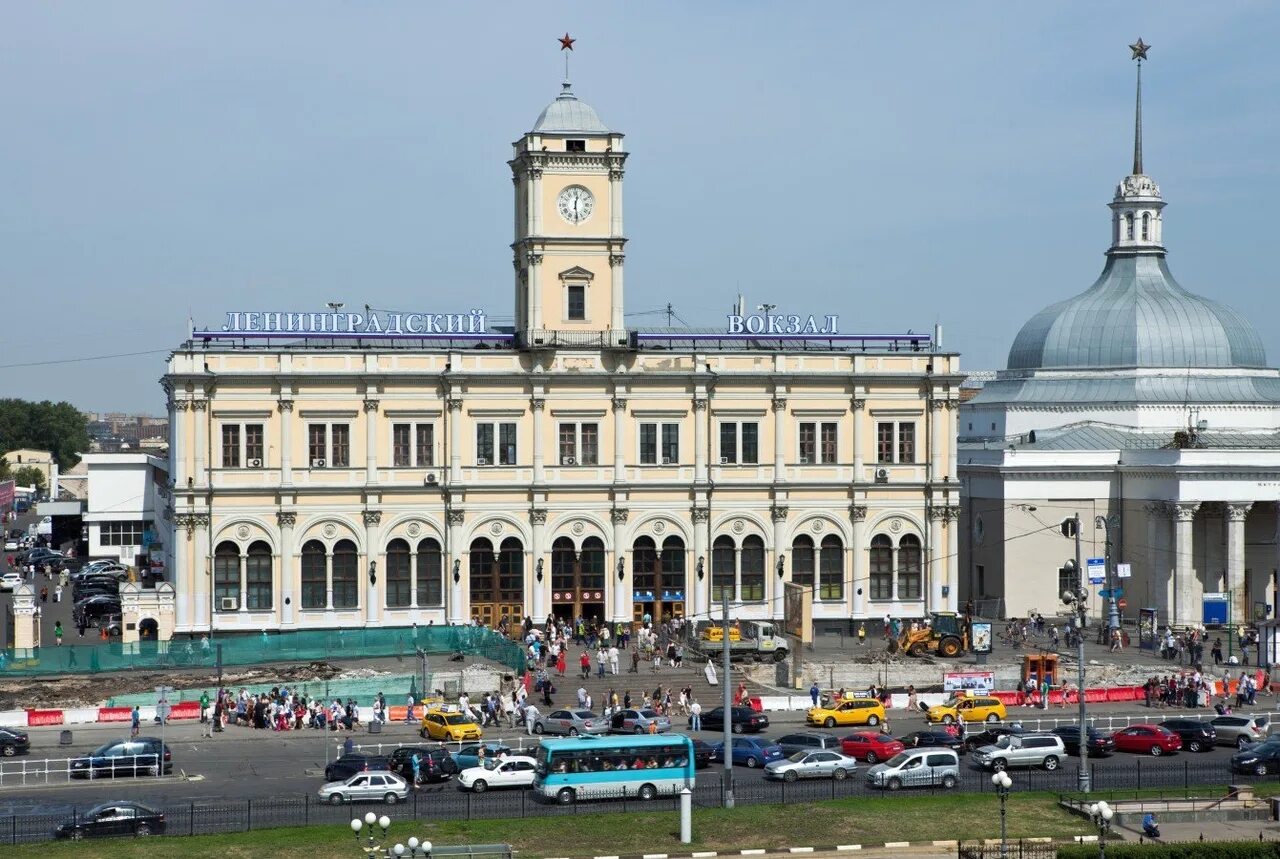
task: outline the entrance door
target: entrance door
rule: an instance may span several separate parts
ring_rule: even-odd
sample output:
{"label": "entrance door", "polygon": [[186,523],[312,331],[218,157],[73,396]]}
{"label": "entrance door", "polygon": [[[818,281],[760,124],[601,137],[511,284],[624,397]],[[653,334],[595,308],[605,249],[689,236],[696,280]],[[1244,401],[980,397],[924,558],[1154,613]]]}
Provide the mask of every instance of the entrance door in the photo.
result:
{"label": "entrance door", "polygon": [[577,551],[571,539],[567,537],[559,537],[552,543],[552,612],[558,618],[572,622],[581,616],[589,625],[605,620],[605,551],[603,542],[597,537],[588,537],[583,542],[581,552]]}
{"label": "entrance door", "polygon": [[666,537],[660,551],[651,537],[643,536],[636,539],[632,547],[634,621],[641,622],[647,613],[654,625],[675,617],[684,617],[685,561],[686,552],[684,542],[677,536]]}

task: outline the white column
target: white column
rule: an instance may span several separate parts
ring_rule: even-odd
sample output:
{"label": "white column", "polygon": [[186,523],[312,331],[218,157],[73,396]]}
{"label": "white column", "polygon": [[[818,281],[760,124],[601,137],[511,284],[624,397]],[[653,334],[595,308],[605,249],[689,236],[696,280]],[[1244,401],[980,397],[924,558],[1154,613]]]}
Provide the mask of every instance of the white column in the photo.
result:
{"label": "white column", "polygon": [[783,580],[778,578],[777,571],[778,560],[783,558],[789,549],[786,543],[786,522],[788,515],[788,508],[784,506],[774,506],[771,511],[773,526],[774,564],[766,569],[766,598],[770,599],[772,617],[780,621],[783,616],[782,596],[784,591]]}
{"label": "white column", "polygon": [[539,168],[534,168],[529,171],[531,179],[531,206],[530,229],[531,235],[540,235],[542,227],[542,181],[543,171]]}
{"label": "white column", "polygon": [[[448,515],[450,556],[445,559],[445,574],[448,587],[449,600],[448,605],[448,622],[452,625],[464,624],[469,614],[463,600],[462,576],[468,573],[462,569],[468,565],[462,561],[468,549],[461,545],[462,537],[462,528],[465,517],[464,511],[451,510]],[[455,565],[459,575],[455,577]]]}
{"label": "white column", "polygon": [[194,532],[192,537],[194,562],[192,569],[194,584],[194,624],[197,630],[208,630],[210,626],[210,580],[211,574],[209,554],[208,530],[210,525],[210,516],[206,514],[192,514],[191,519],[194,525]]}
{"label": "white column", "polygon": [[195,423],[194,477],[196,487],[202,488],[207,486],[206,454],[208,445],[207,436],[207,426],[209,401],[203,398],[192,400],[191,404],[194,412],[192,417]]}
{"label": "white column", "polygon": [[609,173],[610,185],[610,191],[611,237],[620,239],[623,235],[623,181],[624,171],[619,168],[612,168]]}
{"label": "white column", "polygon": [[625,391],[616,391],[612,401],[613,413],[613,479],[616,484],[626,481],[625,434],[625,427],[627,400]]}
{"label": "white column", "polygon": [[947,466],[946,475],[952,483],[958,482],[958,446],[956,442],[958,434],[958,410],[956,401],[947,400],[941,416],[944,426],[944,442],[947,448]]}
{"label": "white column", "polygon": [[532,584],[531,616],[535,623],[541,623],[546,617],[546,592],[549,588],[550,569],[548,564],[543,564],[543,579],[540,583],[537,576],[538,564],[544,560],[545,546],[545,526],[547,515],[546,509],[534,509],[530,511],[531,533],[531,565],[530,580]]}
{"label": "white column", "polygon": [[784,395],[775,394],[772,404],[774,419],[774,455],[773,459],[774,469],[774,481],[783,481],[786,476],[786,415],[787,401]]}
{"label": "white column", "polygon": [[449,419],[450,484],[458,485],[462,479],[461,471],[462,455],[461,440],[462,402],[460,398],[451,395],[448,401]]}
{"label": "white column", "polygon": [[377,484],[377,433],[379,401],[375,399],[366,399],[363,404],[366,417],[366,485]]}
{"label": "white column", "polygon": [[[690,569],[689,584],[691,601],[689,611],[691,619],[704,619],[707,611],[707,598],[710,576],[710,564],[707,528],[709,513],[708,508],[695,508],[692,512],[692,527],[694,539],[694,557]],[[703,558],[703,576],[700,581],[697,574],[698,558]]]}
{"label": "white column", "polygon": [[[380,541],[380,528],[381,512],[376,510],[364,510],[363,515],[365,530],[366,562],[365,569],[359,572],[368,577],[371,564],[377,563],[376,572],[378,580],[384,582],[387,574],[385,558],[381,550]],[[366,609],[366,626],[374,626],[378,624],[380,615],[380,590],[377,583],[369,580],[367,584]]]}
{"label": "white column", "polygon": [[531,404],[533,423],[533,480],[535,484],[545,483],[545,428],[546,424],[545,411],[545,400],[542,396],[540,391],[535,391]]}
{"label": "white column", "polygon": [[1198,591],[1195,570],[1193,564],[1193,530],[1194,516],[1200,505],[1196,503],[1176,503],[1173,508],[1175,527],[1174,551],[1175,555],[1175,567],[1174,585],[1176,596],[1172,621],[1179,626],[1194,623],[1198,623],[1201,619],[1194,610],[1195,598]]}
{"label": "white column", "polygon": [[526,256],[528,275],[528,292],[530,297],[529,322],[531,333],[544,328],[541,264],[543,260],[543,253],[528,252]]}
{"label": "white column", "polygon": [[944,404],[942,400],[930,398],[930,481],[941,481],[944,475],[942,458],[943,440],[943,433],[945,422]]}
{"label": "white column", "polygon": [[[621,622],[630,623],[632,614],[629,605],[632,590],[630,570],[625,562],[626,551],[625,540],[625,526],[628,520],[629,512],[626,508],[616,508],[611,511],[614,551],[612,564],[608,572],[608,582],[614,593],[614,611],[613,622]],[[619,580],[618,569],[619,561],[623,561],[623,576]]]}
{"label": "white column", "polygon": [[296,513],[291,511],[282,511],[276,514],[280,535],[280,558],[278,574],[280,585],[279,615],[284,626],[293,626],[294,621],[297,596],[299,592],[294,583],[299,583],[300,570],[294,554],[293,531],[296,521]]}
{"label": "white column", "polygon": [[170,412],[170,460],[172,471],[171,475],[174,486],[180,490],[185,488],[190,471],[188,463],[188,444],[189,432],[188,427],[191,411],[191,402],[187,400],[171,401]]}
{"label": "white column", "polygon": [[247,555],[243,551],[238,557],[239,579],[238,612],[244,614],[248,612],[247,603]]}
{"label": "white column", "polygon": [[946,582],[949,592],[945,598],[946,610],[952,612],[958,611],[959,548],[958,544],[960,507],[956,506],[947,507],[947,519],[945,525],[946,534],[947,556],[945,560]]}
{"label": "white column", "polygon": [[707,444],[709,415],[708,400],[704,398],[696,398],[693,402],[695,482],[704,483],[708,480]]}
{"label": "white column", "polygon": [[942,592],[945,566],[941,557],[943,546],[945,545],[942,525],[946,515],[946,507],[934,506],[930,510],[928,542],[925,551],[925,562],[927,569],[929,583],[928,600],[925,608],[927,612],[945,610]]}
{"label": "white column", "polygon": [[866,401],[855,396],[851,403],[852,413],[852,434],[851,438],[853,450],[854,483],[862,482],[864,478],[863,468],[864,470],[863,435],[861,431]]}
{"label": "white column", "polygon": [[194,572],[190,567],[193,524],[191,515],[179,514],[174,516],[173,539],[173,551],[174,561],[173,582],[176,590],[175,609],[175,626],[177,632],[186,632],[191,630]]}
{"label": "white column", "polygon": [[1247,515],[1252,506],[1251,501],[1225,504],[1227,528],[1227,554],[1226,587],[1230,602],[1230,621],[1234,624],[1247,623],[1251,616],[1246,602],[1245,569],[1245,523]]}
{"label": "white column", "polygon": [[280,399],[278,403],[280,418],[280,454],[281,486],[288,486],[292,485],[292,417],[294,403],[292,399]]}
{"label": "white column", "polygon": [[611,253],[609,258],[611,279],[611,320],[610,327],[615,337],[621,334],[626,328],[624,317],[625,302],[624,283],[624,253]]}
{"label": "white column", "polygon": [[866,574],[867,551],[864,545],[864,524],[868,509],[864,506],[855,504],[850,508],[851,528],[850,567],[851,572],[850,577],[852,597],[852,617],[861,618],[865,616],[867,591],[869,584]]}
{"label": "white column", "polygon": [[326,548],[325,562],[326,572],[326,611],[331,616],[334,610],[332,566],[333,558],[331,549]]}

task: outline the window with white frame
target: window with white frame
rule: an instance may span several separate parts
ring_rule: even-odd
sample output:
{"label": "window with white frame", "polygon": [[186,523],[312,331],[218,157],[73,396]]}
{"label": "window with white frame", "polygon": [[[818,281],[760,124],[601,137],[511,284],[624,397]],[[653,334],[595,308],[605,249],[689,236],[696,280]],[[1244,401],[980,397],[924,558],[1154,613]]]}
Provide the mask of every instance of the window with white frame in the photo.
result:
{"label": "window with white frame", "polygon": [[594,422],[575,423],[571,422],[560,422],[558,436],[560,465],[597,465],[599,457],[599,431],[598,424]]}
{"label": "window with white frame", "polygon": [[916,424],[912,421],[898,422],[882,421],[877,423],[877,463],[916,463]]}
{"label": "window with white frame", "polygon": [[720,422],[720,463],[725,464],[757,464],[759,456],[759,431],[757,422],[729,422]]}
{"label": "window with white frame", "polygon": [[490,422],[476,424],[476,464],[481,466],[490,465],[515,465],[517,461],[517,447],[516,424],[512,422],[488,423]]}
{"label": "window with white frame", "polygon": [[586,321],[586,286],[582,284],[575,284],[571,283],[566,286],[566,319],[570,321]]}
{"label": "window with white frame", "polygon": [[264,426],[260,423],[237,424],[223,423],[221,430],[221,462],[223,468],[238,468],[242,467],[259,468],[265,464],[264,455]]}
{"label": "window with white frame", "polygon": [[335,467],[341,468],[350,466],[350,432],[349,425],[344,423],[310,423],[308,427],[308,453],[311,468]]}
{"label": "window with white frame", "polygon": [[392,464],[396,467],[430,467],[434,465],[434,425],[430,423],[397,423],[392,425]]}
{"label": "window with white frame", "polygon": [[147,523],[143,521],[112,521],[110,522],[102,522],[99,527],[100,535],[99,543],[103,546],[141,546]]}
{"label": "window with white frame", "polygon": [[799,427],[799,446],[798,455],[800,464],[834,464],[837,460],[837,446],[838,424],[834,422],[800,422]]}
{"label": "window with white frame", "polygon": [[640,464],[645,465],[665,464],[667,465],[679,463],[679,423],[643,422],[639,424]]}

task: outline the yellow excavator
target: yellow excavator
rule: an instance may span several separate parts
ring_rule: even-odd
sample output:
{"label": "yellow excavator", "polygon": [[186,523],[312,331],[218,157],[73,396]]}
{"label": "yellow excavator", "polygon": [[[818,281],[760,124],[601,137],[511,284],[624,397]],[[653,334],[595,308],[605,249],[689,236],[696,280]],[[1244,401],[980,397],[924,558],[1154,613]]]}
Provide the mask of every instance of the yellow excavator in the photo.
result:
{"label": "yellow excavator", "polygon": [[930,654],[953,658],[963,655],[969,648],[968,631],[960,616],[953,612],[932,612],[929,617],[929,625],[913,630],[905,626],[897,639],[890,639],[888,647],[890,653],[901,651],[913,657],[918,657]]}

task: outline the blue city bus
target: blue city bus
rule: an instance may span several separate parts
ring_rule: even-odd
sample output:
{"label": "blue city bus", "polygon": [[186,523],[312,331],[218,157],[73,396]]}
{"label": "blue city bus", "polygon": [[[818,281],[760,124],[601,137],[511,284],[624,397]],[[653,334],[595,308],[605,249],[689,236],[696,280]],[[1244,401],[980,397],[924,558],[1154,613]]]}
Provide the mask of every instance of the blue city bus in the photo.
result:
{"label": "blue city bus", "polygon": [[676,734],[650,735],[586,736],[562,739],[543,739],[537,754],[537,766],[533,789],[537,797],[566,804],[579,800],[632,797],[649,800],[661,795],[674,795],[686,787],[693,789],[695,782],[695,767],[693,747],[689,737]]}

